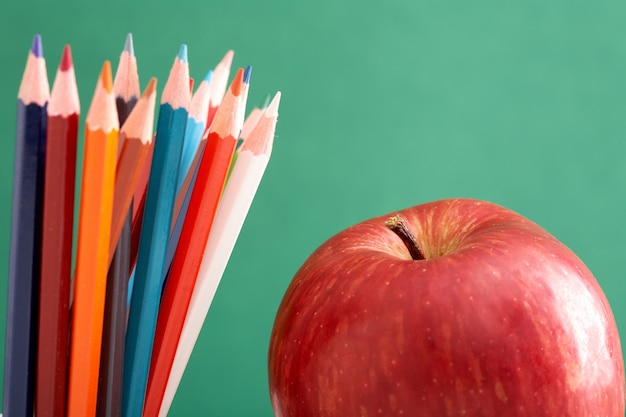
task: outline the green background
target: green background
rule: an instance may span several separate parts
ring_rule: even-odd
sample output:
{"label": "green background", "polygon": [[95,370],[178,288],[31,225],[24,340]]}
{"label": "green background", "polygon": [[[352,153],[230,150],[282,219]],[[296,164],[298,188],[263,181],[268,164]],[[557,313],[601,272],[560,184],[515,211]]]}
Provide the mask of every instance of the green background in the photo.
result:
{"label": "green background", "polygon": [[157,76],[162,87],[181,42],[188,44],[191,75],[200,80],[230,48],[235,50],[234,67],[253,65],[248,106],[261,104],[268,94],[283,93],[274,152],[227,269],[171,411],[171,415],[271,416],[266,371],[267,346],[274,316],[286,286],[302,262],[324,240],[349,225],[374,216],[435,199],[462,196],[489,200],[506,206],[539,223],[576,252],[592,270],[609,298],[623,339],[626,339],[625,273],[626,251],[626,55],[626,3],[617,0],[439,1],[415,0],[376,2],[324,0],[308,1],[119,1],[3,1],[0,7],[0,124],[4,138],[0,144],[0,324],[0,342],[4,340],[4,326],[17,89],[34,33],[42,34],[51,84],[65,42],[72,45],[84,120],[102,61],[108,59],[116,66],[127,32],[133,33],[142,89],[151,76]]}

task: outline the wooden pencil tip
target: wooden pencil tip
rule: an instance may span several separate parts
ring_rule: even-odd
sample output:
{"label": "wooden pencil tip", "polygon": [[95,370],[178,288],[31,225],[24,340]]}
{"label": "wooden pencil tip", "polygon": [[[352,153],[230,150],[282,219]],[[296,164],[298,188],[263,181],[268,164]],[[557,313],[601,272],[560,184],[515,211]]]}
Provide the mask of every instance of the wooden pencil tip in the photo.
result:
{"label": "wooden pencil tip", "polygon": [[124,51],[128,53],[129,55],[134,56],[134,49],[132,33],[128,33],[126,39],[124,49]]}
{"label": "wooden pencil tip", "polygon": [[107,93],[111,93],[113,85],[112,76],[111,66],[110,61],[106,60],[103,65],[101,73],[101,77],[100,77],[103,87]]}
{"label": "wooden pencil tip", "polygon": [[243,83],[248,84],[249,84],[251,73],[252,67],[249,65],[248,65],[245,70],[243,76]]}
{"label": "wooden pencil tip", "polygon": [[69,45],[65,45],[63,52],[62,58],[59,67],[61,71],[67,71],[71,69],[73,64],[72,60],[71,49]]}
{"label": "wooden pencil tip", "polygon": [[242,87],[243,81],[243,69],[239,68],[231,85],[231,91],[233,95],[238,96],[241,94]]}
{"label": "wooden pencil tip", "polygon": [[278,91],[268,106],[265,111],[266,116],[269,117],[277,117],[278,115],[278,109],[281,97],[281,93],[282,92]]}
{"label": "wooden pencil tip", "polygon": [[225,65],[227,66],[231,66],[232,64],[233,59],[234,55],[234,51],[232,50],[228,50],[223,58],[221,62]]}
{"label": "wooden pencil tip", "polygon": [[153,94],[155,94],[157,83],[157,79],[153,76],[149,81],[148,85],[147,86],[142,95],[143,97],[147,97]]}
{"label": "wooden pencil tip", "polygon": [[178,59],[183,62],[186,63],[188,62],[188,55],[187,46],[186,44],[182,44],[179,51],[178,55]]}
{"label": "wooden pencil tip", "polygon": [[31,49],[31,51],[36,57],[41,58],[43,57],[43,49],[41,35],[37,34],[34,37]]}

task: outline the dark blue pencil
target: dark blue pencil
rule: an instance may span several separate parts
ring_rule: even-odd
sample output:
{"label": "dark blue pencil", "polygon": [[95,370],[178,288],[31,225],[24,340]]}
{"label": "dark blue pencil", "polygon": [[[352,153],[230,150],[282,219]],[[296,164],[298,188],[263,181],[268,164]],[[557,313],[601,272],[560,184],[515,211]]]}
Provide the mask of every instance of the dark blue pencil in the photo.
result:
{"label": "dark blue pencil", "polygon": [[37,349],[39,280],[40,274],[41,216],[43,201],[43,186],[45,162],[45,147],[47,112],[47,105],[50,93],[40,35],[36,35],[29,53],[18,96],[16,137],[14,159],[13,201],[12,206],[7,308],[6,341],[4,369],[4,393],[3,406],[4,417],[33,416]]}

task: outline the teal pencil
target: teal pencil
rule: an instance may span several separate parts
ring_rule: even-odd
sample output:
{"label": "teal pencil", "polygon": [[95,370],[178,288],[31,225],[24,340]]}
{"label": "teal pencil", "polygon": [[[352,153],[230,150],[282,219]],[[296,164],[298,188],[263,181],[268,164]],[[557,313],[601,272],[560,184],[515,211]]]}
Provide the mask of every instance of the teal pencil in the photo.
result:
{"label": "teal pencil", "polygon": [[179,53],[175,60],[163,92],[160,107],[152,163],[148,185],[133,288],[130,306],[124,358],[122,405],[122,412],[125,417],[140,417],[142,412],[161,292],[165,258],[173,211],[177,178],[188,115],[188,107],[190,102],[189,75],[186,45],[182,45]]}

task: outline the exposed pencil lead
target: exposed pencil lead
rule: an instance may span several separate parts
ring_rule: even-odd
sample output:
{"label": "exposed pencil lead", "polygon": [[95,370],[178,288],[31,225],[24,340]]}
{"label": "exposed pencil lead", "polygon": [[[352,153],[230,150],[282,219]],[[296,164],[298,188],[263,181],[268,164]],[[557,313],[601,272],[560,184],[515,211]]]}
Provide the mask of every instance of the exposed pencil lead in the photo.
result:
{"label": "exposed pencil lead", "polygon": [[73,65],[72,60],[71,49],[69,45],[65,45],[60,65],[60,67],[59,67],[61,71],[65,71],[69,70],[72,66]]}
{"label": "exposed pencil lead", "polygon": [[108,60],[104,62],[101,73],[101,80],[103,87],[107,93],[111,93],[113,84],[112,77],[111,67],[110,60],[109,62]]}
{"label": "exposed pencil lead", "polygon": [[241,93],[243,81],[243,69],[239,68],[231,85],[231,90],[234,96],[239,96]]}
{"label": "exposed pencil lead", "polygon": [[246,67],[243,76],[243,83],[248,84],[249,84],[250,77],[252,68],[250,65]]}
{"label": "exposed pencil lead", "polygon": [[43,51],[41,35],[37,34],[34,37],[32,45],[31,52],[37,57],[43,57]]}
{"label": "exposed pencil lead", "polygon": [[276,94],[268,106],[265,111],[265,114],[269,117],[276,117],[278,114],[278,109],[281,96],[281,92],[280,91],[276,93]]}
{"label": "exposed pencil lead", "polygon": [[262,106],[261,104],[261,109],[266,109],[268,106],[270,102],[271,98],[270,94],[267,94],[264,100]]}
{"label": "exposed pencil lead", "polygon": [[134,49],[132,33],[128,33],[125,43],[124,50],[125,51],[129,53],[129,55],[134,56]]}
{"label": "exposed pencil lead", "polygon": [[213,70],[209,70],[207,74],[205,76],[203,80],[210,84],[213,76]]}
{"label": "exposed pencil lead", "polygon": [[179,51],[178,55],[178,59],[183,62],[186,63],[188,62],[188,57],[187,46],[186,44],[182,44]]}

